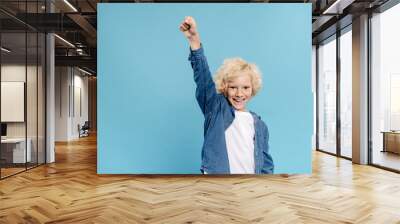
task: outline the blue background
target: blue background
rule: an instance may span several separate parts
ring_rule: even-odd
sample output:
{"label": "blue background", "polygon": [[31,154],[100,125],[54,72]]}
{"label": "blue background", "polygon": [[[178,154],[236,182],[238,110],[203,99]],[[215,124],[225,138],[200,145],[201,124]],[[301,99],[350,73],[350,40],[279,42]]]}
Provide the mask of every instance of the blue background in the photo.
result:
{"label": "blue background", "polygon": [[203,117],[195,98],[195,87],[192,70],[188,60],[189,50],[188,42],[178,28],[185,16],[193,16],[196,20],[211,72],[214,74],[225,58],[241,57],[258,65],[263,74],[263,88],[247,107],[258,113],[268,126],[270,131],[270,150],[276,166],[275,173],[311,173],[311,139],[313,123],[312,116],[311,67],[311,4],[98,4],[98,174],[191,174],[200,173],[201,151],[203,136]]}

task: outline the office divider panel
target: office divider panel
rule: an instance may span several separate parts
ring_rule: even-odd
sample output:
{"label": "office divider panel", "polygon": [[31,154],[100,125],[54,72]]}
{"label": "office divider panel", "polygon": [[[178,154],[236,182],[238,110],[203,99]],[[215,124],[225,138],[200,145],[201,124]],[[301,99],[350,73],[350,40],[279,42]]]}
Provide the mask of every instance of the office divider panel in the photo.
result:
{"label": "office divider panel", "polygon": [[[0,80],[2,83],[1,87],[5,87],[5,89],[0,92],[3,94],[8,94],[1,97],[2,99],[13,98],[13,96],[6,96],[15,94],[20,96],[16,102],[17,107],[10,107],[8,103],[2,102],[0,108],[2,115],[13,114],[18,115],[16,120],[4,118],[8,120],[1,119],[7,126],[7,134],[4,139],[1,140],[1,177],[6,177],[25,170],[26,168],[26,160],[29,154],[25,140],[26,132],[25,104],[26,84],[26,54],[26,34],[23,32],[19,33],[1,33],[1,40],[2,46],[10,46],[10,52],[2,52],[1,61],[1,75]],[[8,91],[5,84],[15,82],[13,89],[18,92]]]}
{"label": "office divider panel", "polygon": [[[0,114],[2,126],[6,125],[7,129],[2,138],[0,146],[0,178],[2,179],[6,177],[36,166],[45,162],[45,102],[45,70],[44,68],[46,55],[45,50],[45,35],[41,31],[17,21],[16,17],[11,16],[13,13],[8,14],[4,12],[0,12],[0,17],[8,21],[13,25],[0,26],[0,44],[2,48],[0,60],[1,73],[0,78],[1,83]],[[27,2],[19,1],[18,8],[10,7],[18,11],[19,18],[23,18],[25,13],[44,13],[46,9],[42,7],[45,2],[45,0]],[[0,1],[0,7],[6,8],[14,4],[9,1]],[[4,85],[11,85],[11,91]]]}

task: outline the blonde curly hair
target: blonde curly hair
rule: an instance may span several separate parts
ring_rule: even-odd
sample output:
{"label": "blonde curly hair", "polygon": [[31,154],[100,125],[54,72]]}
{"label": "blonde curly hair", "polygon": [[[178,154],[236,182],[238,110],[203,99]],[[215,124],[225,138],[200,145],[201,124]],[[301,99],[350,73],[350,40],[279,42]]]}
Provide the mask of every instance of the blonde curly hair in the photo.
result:
{"label": "blonde curly hair", "polygon": [[230,81],[242,75],[249,75],[251,79],[252,87],[252,96],[255,96],[262,86],[262,82],[261,73],[257,66],[255,64],[249,63],[241,58],[228,58],[230,59],[225,59],[223,63],[219,68],[214,76],[214,80],[216,87],[217,92],[226,95],[226,93],[229,81]]}

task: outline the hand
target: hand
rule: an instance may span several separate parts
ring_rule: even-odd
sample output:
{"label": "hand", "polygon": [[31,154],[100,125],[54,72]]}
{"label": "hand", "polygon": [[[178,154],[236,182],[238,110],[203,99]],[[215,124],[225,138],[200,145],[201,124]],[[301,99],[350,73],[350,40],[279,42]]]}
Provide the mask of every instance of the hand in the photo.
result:
{"label": "hand", "polygon": [[185,36],[189,41],[192,50],[197,50],[199,47],[200,49],[200,39],[199,35],[197,31],[197,26],[195,21],[193,17],[187,16],[180,25],[179,29]]}
{"label": "hand", "polygon": [[193,17],[187,16],[180,25],[180,29],[189,40],[198,35],[197,30],[196,22],[195,21]]}

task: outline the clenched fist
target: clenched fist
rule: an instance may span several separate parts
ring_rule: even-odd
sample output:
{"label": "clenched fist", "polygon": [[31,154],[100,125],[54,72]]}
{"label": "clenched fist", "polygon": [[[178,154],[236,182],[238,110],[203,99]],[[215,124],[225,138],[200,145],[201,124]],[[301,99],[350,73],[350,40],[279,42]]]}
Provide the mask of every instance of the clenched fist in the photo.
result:
{"label": "clenched fist", "polygon": [[200,49],[200,38],[197,29],[196,21],[192,17],[188,16],[187,16],[180,25],[179,29],[185,36],[188,40],[190,44],[192,50],[197,50],[199,47]]}

